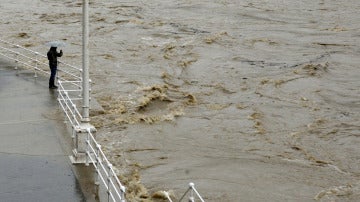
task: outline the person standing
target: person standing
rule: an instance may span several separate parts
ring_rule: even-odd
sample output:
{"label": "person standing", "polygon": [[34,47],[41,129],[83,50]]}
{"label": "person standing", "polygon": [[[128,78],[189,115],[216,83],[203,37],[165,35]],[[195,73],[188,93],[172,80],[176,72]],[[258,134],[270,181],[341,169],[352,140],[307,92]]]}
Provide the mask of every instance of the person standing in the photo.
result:
{"label": "person standing", "polygon": [[57,62],[57,57],[61,57],[63,54],[62,50],[58,53],[56,49],[57,49],[57,47],[53,47],[53,45],[47,53],[47,56],[49,61],[49,65],[51,72],[49,82],[49,88],[51,89],[55,89],[59,88],[55,85],[55,78],[57,70],[58,60]]}

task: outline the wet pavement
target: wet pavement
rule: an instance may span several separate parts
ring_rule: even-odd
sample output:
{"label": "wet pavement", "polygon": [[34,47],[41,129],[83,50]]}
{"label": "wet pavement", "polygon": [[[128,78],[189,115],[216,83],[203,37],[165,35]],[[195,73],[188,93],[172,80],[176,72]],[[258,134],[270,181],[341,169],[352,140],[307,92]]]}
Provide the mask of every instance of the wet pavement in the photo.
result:
{"label": "wet pavement", "polygon": [[31,71],[22,70],[16,76],[16,71],[8,64],[0,61],[0,161],[0,195],[1,201],[16,202],[27,201],[25,202],[58,201],[65,202],[86,201],[81,191],[80,186],[75,176],[68,157],[65,153],[61,138],[65,130],[59,126],[56,122],[61,122],[62,118],[57,115],[57,109],[56,92],[48,90],[47,82],[46,78],[37,77],[35,80],[34,75]]}

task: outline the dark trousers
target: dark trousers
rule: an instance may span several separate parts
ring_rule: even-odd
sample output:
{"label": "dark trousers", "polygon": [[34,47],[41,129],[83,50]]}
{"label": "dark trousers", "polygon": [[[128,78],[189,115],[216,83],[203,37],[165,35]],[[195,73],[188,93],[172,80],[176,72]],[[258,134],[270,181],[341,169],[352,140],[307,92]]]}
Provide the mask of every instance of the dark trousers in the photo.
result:
{"label": "dark trousers", "polygon": [[57,66],[55,65],[50,65],[51,74],[50,75],[49,83],[49,87],[54,87],[55,85],[55,78],[57,70]]}

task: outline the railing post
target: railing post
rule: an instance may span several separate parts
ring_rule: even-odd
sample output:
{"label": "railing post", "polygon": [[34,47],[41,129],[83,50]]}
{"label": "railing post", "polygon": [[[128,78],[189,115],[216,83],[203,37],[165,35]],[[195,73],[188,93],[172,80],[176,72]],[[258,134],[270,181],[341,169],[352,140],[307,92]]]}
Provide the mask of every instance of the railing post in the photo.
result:
{"label": "railing post", "polygon": [[107,189],[108,197],[108,201],[110,201],[110,195],[111,193],[110,184],[112,176],[112,171],[111,173],[112,166],[113,165],[109,163],[108,165],[108,169],[107,184]]}
{"label": "railing post", "polygon": [[15,56],[15,65],[16,75],[18,75],[18,65],[19,61],[18,56],[19,58],[18,53],[16,53]]}
{"label": "railing post", "polygon": [[[66,99],[64,97],[65,92],[63,90],[59,89],[58,98],[59,105],[60,103],[61,105],[64,104],[64,106],[66,106],[67,102],[66,104]],[[63,110],[65,117],[67,114],[68,109],[67,107],[64,107]],[[74,127],[72,131],[72,136],[71,136],[73,139],[74,135]],[[68,119],[65,118],[64,121],[65,125],[68,121]],[[61,89],[62,85],[59,81],[59,86]]]}
{"label": "railing post", "polygon": [[35,63],[34,74],[34,78],[35,78],[39,77],[37,75],[38,61],[38,54],[39,53],[35,52]]}
{"label": "railing post", "polygon": [[94,162],[96,170],[95,171],[94,179],[95,189],[95,193],[97,197],[99,194],[99,188],[100,184],[99,179],[100,171],[98,166],[99,166],[101,159],[100,160],[100,155],[101,145],[100,145],[96,143],[96,161]]}
{"label": "railing post", "polygon": [[125,202],[125,196],[126,188],[123,186],[120,187],[121,193],[121,202]]}
{"label": "railing post", "polygon": [[18,53],[15,53],[15,68],[13,69],[18,70]]}
{"label": "railing post", "polygon": [[[73,104],[72,107],[72,111],[75,112],[76,110],[76,104]],[[73,117],[72,117],[75,122],[76,119],[76,115],[77,114],[73,113],[72,114]],[[66,93],[67,96],[68,94],[68,92],[64,92]],[[72,102],[68,103],[71,104],[71,103]]]}
{"label": "railing post", "polygon": [[193,191],[194,187],[194,183],[190,182],[192,183],[189,183],[190,194],[189,198],[189,202],[194,202],[194,189]]}
{"label": "railing post", "polygon": [[90,159],[89,155],[91,155],[90,152],[90,129],[87,129],[87,133],[86,144],[86,148],[85,155],[86,153],[85,165],[88,166],[89,166],[89,157]]}
{"label": "railing post", "polygon": [[193,194],[193,190],[190,190],[189,202],[194,202],[195,201],[194,198]]}
{"label": "railing post", "polygon": [[[75,131],[74,140],[74,153],[77,154],[79,149],[78,133],[79,132]],[[72,110],[74,112],[75,112],[76,108],[76,105],[74,104],[73,103],[71,111]],[[73,118],[72,116],[73,121],[76,120],[76,116],[75,113],[73,113],[72,114]],[[65,92],[66,96],[69,93]],[[67,97],[67,96],[64,98],[67,99]],[[67,100],[65,101],[68,102]]]}

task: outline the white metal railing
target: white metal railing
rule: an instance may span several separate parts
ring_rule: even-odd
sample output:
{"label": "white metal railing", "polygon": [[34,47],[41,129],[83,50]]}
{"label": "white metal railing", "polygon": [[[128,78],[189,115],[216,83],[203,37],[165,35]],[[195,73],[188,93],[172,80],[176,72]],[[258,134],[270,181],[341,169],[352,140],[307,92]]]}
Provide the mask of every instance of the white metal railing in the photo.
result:
{"label": "white metal railing", "polygon": [[[57,75],[58,91],[58,101],[61,108],[73,129],[73,133],[81,127],[82,116],[75,102],[81,98],[81,70],[71,65],[69,65],[60,61],[61,67],[57,69],[64,74]],[[97,179],[100,179],[104,186],[108,195],[108,201],[121,202],[125,202],[125,187],[120,182],[111,164],[106,157],[99,144],[98,144],[90,130],[88,128],[86,139],[86,165],[93,164],[96,170]],[[21,64],[29,68],[33,68],[35,72],[34,76],[37,77],[37,71],[46,74],[50,73],[45,69],[49,69],[48,64],[40,59],[47,60],[46,56],[18,45],[10,43],[0,39],[1,44],[0,47],[0,55],[1,55],[9,59],[15,60],[16,65],[15,69],[18,69],[18,64]],[[76,142],[76,148],[78,143]]]}
{"label": "white metal railing", "polygon": [[[29,49],[16,44],[11,43],[4,40],[0,39],[1,44],[0,47],[0,55],[1,55],[7,58],[15,61],[16,65],[15,69],[17,69],[17,64],[21,64],[28,68],[34,69],[34,76],[36,77],[38,72],[46,74],[50,74],[48,70],[49,68],[47,60],[47,56],[38,52]],[[61,78],[61,80],[68,81],[81,81],[82,79],[81,74],[82,70],[74,66],[63,62],[59,59],[57,78]],[[75,82],[70,83],[75,87],[81,89],[81,85]]]}
{"label": "white metal railing", "polygon": [[101,145],[97,143],[90,129],[87,130],[86,145],[86,166],[91,162],[94,166],[96,170],[96,184],[98,184],[98,180],[101,180],[107,191],[107,201],[118,201],[125,202],[125,187],[121,183],[115,173],[111,163],[110,163],[101,149]]}
{"label": "white metal railing", "polygon": [[[195,196],[202,202],[204,202],[203,198],[201,196],[197,190],[196,189],[194,183],[190,182],[192,183],[189,183],[189,188],[187,190],[180,199],[179,202],[180,202],[184,199],[187,194],[189,194],[189,202],[195,202]],[[170,201],[171,202],[171,198]]]}
{"label": "white metal railing", "polygon": [[68,82],[64,81],[58,80],[58,101],[60,106],[67,118],[73,128],[79,128],[80,126],[80,121],[82,120],[82,116],[74,102],[75,100],[71,98],[70,99],[69,92],[64,88],[64,84]]}
{"label": "white metal railing", "polygon": [[[118,178],[111,164],[106,157],[104,153],[101,149],[101,145],[97,143],[92,133],[90,128],[87,128],[86,131],[85,149],[86,159],[85,164],[88,166],[91,162],[94,167],[96,171],[96,179],[95,184],[99,184],[99,179],[100,179],[105,188],[107,195],[109,201],[115,201],[125,202],[125,187],[121,183]],[[62,109],[64,112],[73,129],[73,133],[81,128],[81,124],[82,116],[78,110],[73,100],[69,96],[69,92],[63,86],[68,82],[59,80],[58,82],[59,90],[58,88],[59,95],[58,100]],[[75,143],[75,148],[78,148],[79,146],[78,138],[74,138],[76,142]]]}
{"label": "white metal railing", "polygon": [[[58,101],[61,108],[72,127],[73,131],[73,137],[78,134],[74,134],[81,126],[82,116],[76,104],[77,101],[82,99],[81,97],[82,85],[81,87],[82,79],[81,74],[82,70],[78,68],[60,61],[59,62],[61,68],[58,67],[58,72],[62,72],[62,74],[57,74],[58,92]],[[121,202],[125,202],[125,188],[119,180],[112,166],[101,149],[101,145],[97,143],[90,129],[86,129],[85,151],[86,157],[86,165],[92,164],[96,171],[96,184],[99,184],[99,179],[105,187],[107,193],[108,201]],[[18,70],[18,63],[34,70],[34,77],[37,77],[37,71],[45,74],[49,74],[47,61],[47,57],[39,53],[18,45],[0,39],[0,55],[15,61],[16,65],[14,69]],[[194,183],[189,183],[189,187],[179,200],[181,202],[189,194],[188,202],[193,202],[197,199],[204,202],[203,198],[195,188]],[[173,202],[168,192],[164,193],[169,202]],[[76,149],[78,143],[76,141]]]}

